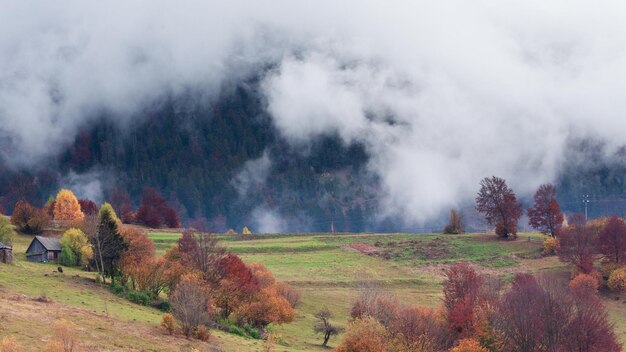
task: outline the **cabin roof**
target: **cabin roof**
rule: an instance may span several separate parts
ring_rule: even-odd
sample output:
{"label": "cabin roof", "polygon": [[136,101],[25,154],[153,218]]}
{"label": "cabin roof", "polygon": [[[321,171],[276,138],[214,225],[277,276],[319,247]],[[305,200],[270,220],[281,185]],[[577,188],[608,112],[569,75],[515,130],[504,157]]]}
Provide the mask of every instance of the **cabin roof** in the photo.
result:
{"label": "cabin roof", "polygon": [[29,247],[27,251],[28,252],[35,240],[41,243],[44,248],[48,251],[61,251],[60,239],[58,238],[47,237],[39,236],[35,236],[35,237],[29,246]]}
{"label": "cabin roof", "polygon": [[1,242],[0,243],[0,249],[7,249],[12,250],[12,247],[8,245],[6,245]]}

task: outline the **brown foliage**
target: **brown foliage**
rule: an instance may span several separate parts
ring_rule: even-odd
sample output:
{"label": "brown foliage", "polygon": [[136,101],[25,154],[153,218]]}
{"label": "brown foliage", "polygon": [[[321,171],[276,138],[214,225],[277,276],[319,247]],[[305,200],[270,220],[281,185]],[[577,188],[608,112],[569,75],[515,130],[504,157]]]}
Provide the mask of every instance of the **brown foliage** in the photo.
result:
{"label": "brown foliage", "polygon": [[607,313],[598,297],[588,289],[577,289],[569,290],[552,277],[538,279],[528,274],[518,274],[511,287],[498,304],[497,314],[494,315],[494,323],[501,336],[501,341],[504,350],[529,352],[540,351],[619,351],[613,329],[607,318]]}
{"label": "brown foliage", "polygon": [[450,337],[446,328],[446,323],[441,314],[432,310],[412,307],[400,309],[388,328],[394,338],[395,344],[403,351],[441,351],[446,350],[449,344]]}
{"label": "brown foliage", "polygon": [[5,336],[0,342],[0,352],[19,352],[23,351],[21,346],[13,336]]}
{"label": "brown foliage", "polygon": [[128,247],[122,254],[120,261],[120,269],[125,280],[131,279],[133,288],[140,291],[155,289],[154,281],[158,279],[157,265],[160,263],[155,257],[156,250],[153,241],[149,238],[144,230],[138,228],[126,226],[120,226],[120,234]]}
{"label": "brown foliage", "polygon": [[459,336],[464,337],[470,337],[477,333],[480,326],[478,321],[477,310],[480,300],[480,296],[483,279],[466,263],[458,263],[451,267],[446,273],[446,280],[443,285],[444,297],[444,306],[449,327]]}
{"label": "brown foliage", "polygon": [[16,204],[11,217],[11,223],[17,227],[18,231],[29,234],[41,234],[45,228],[49,223],[50,219],[45,211],[41,209],[33,207],[25,200],[19,200]]}
{"label": "brown foliage", "polygon": [[451,209],[448,222],[444,229],[444,234],[460,234],[464,232],[463,216],[460,212],[455,209]]}
{"label": "brown foliage", "polygon": [[460,341],[459,342],[454,348],[450,349],[450,352],[488,352],[487,348],[482,347],[479,342],[473,339],[464,339]]}
{"label": "brown foliage", "polygon": [[285,298],[290,304],[292,308],[296,308],[301,300],[302,295],[300,291],[288,284],[279,282],[275,286],[277,293]]}
{"label": "brown foliage", "polygon": [[606,224],[599,234],[598,239],[598,250],[608,260],[618,264],[626,264],[626,224],[623,220],[616,216],[612,216],[608,220]]}
{"label": "brown foliage", "polygon": [[211,314],[210,303],[208,297],[208,290],[203,281],[199,276],[192,274],[184,274],[174,291],[170,296],[170,301],[172,313],[179,321],[184,335],[190,337],[198,326],[208,323],[211,318]]}
{"label": "brown foliage", "polygon": [[388,337],[388,333],[385,327],[373,317],[369,316],[365,316],[365,317],[357,319],[350,323],[346,331],[346,335],[341,343],[335,350],[335,352],[383,352],[387,351]]}
{"label": "brown foliage", "polygon": [[205,342],[209,340],[211,335],[209,330],[205,325],[201,325],[199,326],[198,326],[195,332],[195,335],[196,339],[200,340]]}
{"label": "brown foliage", "polygon": [[175,319],[173,315],[169,313],[165,313],[167,314],[163,314],[162,318],[161,325],[166,330],[169,335],[173,335],[176,330],[177,324]]}
{"label": "brown foliage", "polygon": [[610,289],[615,292],[626,292],[626,267],[615,270],[610,274],[607,284]]}
{"label": "brown foliage", "polygon": [[562,230],[559,239],[559,243],[560,247],[558,253],[559,257],[562,261],[570,263],[576,266],[582,273],[590,273],[593,269],[593,265],[596,240],[596,236],[592,228],[584,224],[572,224]]}
{"label": "brown foliage", "polygon": [[263,328],[272,323],[277,324],[290,323],[295,317],[296,313],[287,300],[281,296],[272,288],[265,288],[245,301],[236,309],[235,314],[238,320],[244,321],[249,324],[255,327]]}
{"label": "brown foliage", "polygon": [[158,228],[164,225],[171,228],[180,226],[179,218],[175,211],[168,205],[163,197],[155,188],[144,188],[144,192],[142,196],[142,202],[140,207],[135,215],[135,221],[149,227]]}
{"label": "brown foliage", "polygon": [[72,352],[76,350],[79,343],[78,337],[75,324],[69,321],[64,319],[56,320],[53,326],[53,334],[54,332],[53,340],[59,342],[63,347],[62,352]]}
{"label": "brown foliage", "polygon": [[490,178],[484,178],[481,182],[481,187],[476,199],[477,204],[476,209],[485,216],[485,218],[489,224],[495,226],[497,235],[504,238],[517,235],[517,223],[522,214],[522,206],[518,202],[514,193],[506,184],[504,179],[493,176]]}
{"label": "brown foliage", "polygon": [[546,234],[556,237],[562,225],[564,218],[558,202],[556,198],[556,189],[554,185],[550,184],[544,184],[539,187],[534,196],[534,206],[528,209],[529,222],[532,227]]}
{"label": "brown foliage", "polygon": [[590,294],[594,294],[598,291],[600,284],[597,278],[589,274],[580,273],[576,276],[568,285],[571,290],[581,292],[585,291]]}
{"label": "brown foliage", "polygon": [[95,202],[91,200],[87,199],[79,199],[78,201],[82,212],[85,216],[90,215],[94,215],[98,214],[99,209]]}

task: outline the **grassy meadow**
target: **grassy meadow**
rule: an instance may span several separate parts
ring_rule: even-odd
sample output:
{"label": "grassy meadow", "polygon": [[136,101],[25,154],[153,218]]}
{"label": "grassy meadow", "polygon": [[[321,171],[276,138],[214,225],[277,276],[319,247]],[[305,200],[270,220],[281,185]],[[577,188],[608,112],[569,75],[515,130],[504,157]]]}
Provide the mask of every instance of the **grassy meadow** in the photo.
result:
{"label": "grassy meadow", "polygon": [[[518,272],[536,272],[553,269],[567,274],[568,268],[555,257],[541,257],[542,235],[534,233],[523,233],[514,241],[499,241],[493,235],[477,234],[455,235],[429,234],[320,234],[220,235],[222,243],[249,263],[264,263],[278,279],[293,285],[303,293],[295,322],[271,328],[279,339],[274,351],[325,351],[320,347],[321,337],[313,333],[314,313],[323,307],[328,307],[334,314],[333,322],[341,326],[347,325],[351,306],[359,291],[359,284],[365,277],[392,293],[405,303],[434,308],[440,305],[443,274],[449,263],[469,260],[480,271],[508,279]],[[32,236],[18,235],[14,243],[15,263],[11,265],[0,265],[0,306],[12,308],[0,311],[0,336],[13,335],[30,351],[34,351],[51,336],[51,322],[60,317],[68,317],[79,325],[86,348],[95,351],[190,351],[192,347],[202,351],[222,350],[227,351],[262,351],[264,342],[212,330],[211,344],[165,335],[159,324],[162,312],[155,309],[134,304],[109,292],[94,281],[94,274],[68,268],[61,274],[56,272],[56,265],[31,263],[25,260],[24,252]],[[605,301],[620,338],[626,344],[626,304],[606,294]],[[179,233],[151,231],[150,236],[160,254],[176,244]],[[341,336],[330,339],[330,346],[334,348],[340,340]],[[43,295],[52,302],[39,302]]]}
{"label": "grassy meadow", "polygon": [[[359,280],[363,278],[377,282],[380,286],[396,295],[403,303],[436,308],[441,304],[442,291],[441,284],[445,268],[451,263],[461,261],[473,262],[479,271],[509,279],[517,272],[535,273],[545,270],[567,272],[568,268],[554,256],[546,257],[541,256],[543,235],[536,233],[523,233],[514,241],[497,240],[494,235],[478,234],[450,235],[434,234],[281,234],[245,236],[241,235],[218,236],[228,248],[250,263],[264,263],[280,281],[287,282],[302,291],[303,296],[296,320],[289,324],[274,327],[274,331],[281,337],[280,351],[324,351],[319,345],[322,340],[311,331],[315,320],[313,314],[322,307],[327,306],[335,315],[334,322],[342,326],[348,324],[350,308],[359,291]],[[607,296],[605,301],[610,309],[611,318],[622,341],[626,344],[626,304]],[[175,245],[180,234],[166,233],[150,233],[160,251]],[[332,338],[329,345],[335,347],[339,338]]]}

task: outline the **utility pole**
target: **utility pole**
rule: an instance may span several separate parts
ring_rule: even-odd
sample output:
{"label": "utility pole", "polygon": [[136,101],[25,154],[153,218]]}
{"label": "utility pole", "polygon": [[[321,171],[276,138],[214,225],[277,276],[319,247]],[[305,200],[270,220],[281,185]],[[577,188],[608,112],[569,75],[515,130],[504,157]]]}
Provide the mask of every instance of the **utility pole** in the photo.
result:
{"label": "utility pole", "polygon": [[585,220],[587,223],[588,219],[588,203],[590,202],[588,193],[587,195],[583,195],[583,200],[585,215]]}

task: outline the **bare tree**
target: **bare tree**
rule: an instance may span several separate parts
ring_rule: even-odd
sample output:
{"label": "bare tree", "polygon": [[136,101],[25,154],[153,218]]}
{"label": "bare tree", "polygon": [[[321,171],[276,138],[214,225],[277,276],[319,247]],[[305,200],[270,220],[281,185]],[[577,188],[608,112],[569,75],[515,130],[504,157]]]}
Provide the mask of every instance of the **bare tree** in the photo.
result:
{"label": "bare tree", "polygon": [[313,331],[318,334],[323,334],[324,338],[322,346],[326,347],[330,337],[339,334],[342,330],[342,329],[331,324],[330,319],[332,317],[332,312],[326,307],[321,310],[314,314],[314,315],[318,320],[314,326]]}
{"label": "bare tree", "polygon": [[180,322],[184,335],[188,337],[192,335],[198,326],[208,323],[211,319],[211,315],[209,309],[208,294],[207,290],[203,284],[201,279],[192,275],[185,275],[177,286],[175,290],[170,296],[170,301],[172,313]]}

